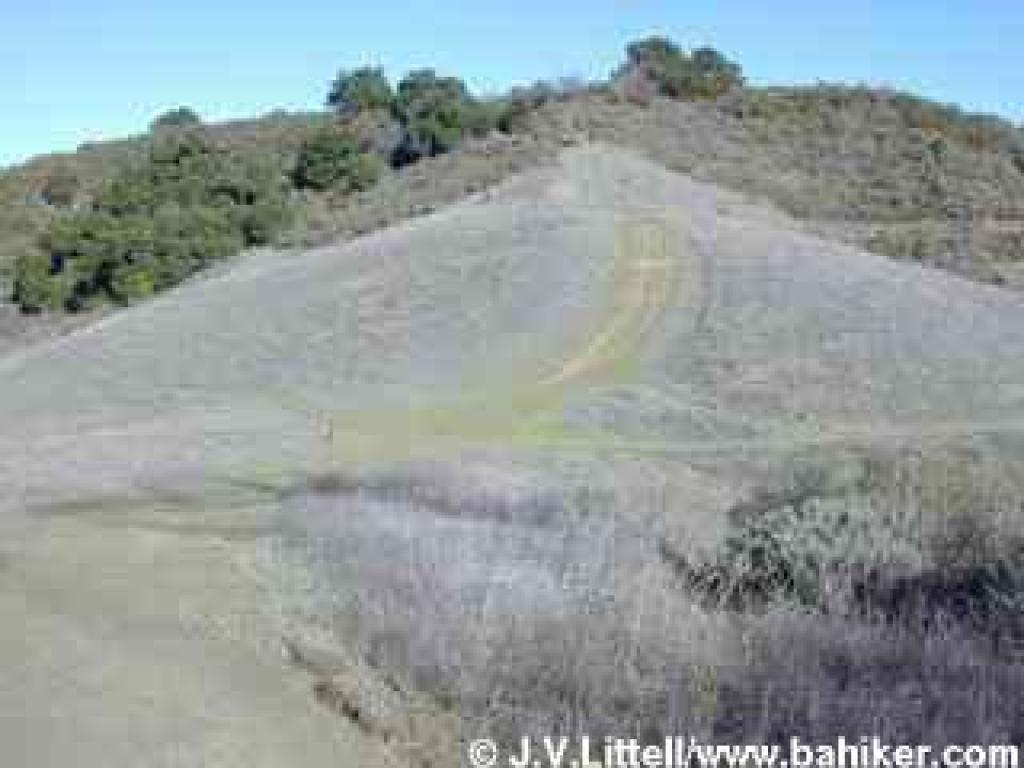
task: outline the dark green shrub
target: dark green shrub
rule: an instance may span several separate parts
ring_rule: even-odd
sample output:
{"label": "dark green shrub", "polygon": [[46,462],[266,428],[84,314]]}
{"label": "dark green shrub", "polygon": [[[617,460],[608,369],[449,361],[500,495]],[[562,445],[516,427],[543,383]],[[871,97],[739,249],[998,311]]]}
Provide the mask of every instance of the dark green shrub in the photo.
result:
{"label": "dark green shrub", "polygon": [[151,124],[151,130],[157,130],[167,128],[180,128],[200,125],[202,121],[199,115],[192,109],[186,106],[182,106],[163,113],[153,120]]}
{"label": "dark green shrub", "polygon": [[149,157],[153,172],[183,166],[194,158],[207,157],[216,154],[216,148],[206,138],[201,131],[191,130],[162,136],[154,139],[150,147]]}
{"label": "dark green shrub", "polygon": [[167,288],[184,278],[216,261],[234,255],[244,246],[244,237],[237,223],[233,221],[229,210],[206,207],[182,207],[172,203],[161,208],[155,215],[153,221],[153,270],[158,290]]}
{"label": "dark green shrub", "polygon": [[149,266],[142,264],[125,264],[114,269],[110,278],[110,293],[115,300],[122,303],[127,303],[144,299],[154,295],[156,287],[153,271]]}
{"label": "dark green shrub", "polygon": [[132,302],[171,286],[215,261],[233,255],[246,245],[267,243],[289,222],[283,180],[272,164],[215,147],[196,131],[165,136],[153,142],[147,162],[117,176],[97,192],[91,210],[55,219],[41,239],[42,255],[24,258],[15,274],[15,298],[25,311],[62,308],[74,311],[102,301]]}
{"label": "dark green shrub", "polygon": [[49,268],[51,281],[63,287],[53,289],[63,297],[63,306],[70,310],[82,309],[105,297],[114,298],[110,282],[112,275],[122,266],[146,258],[152,253],[153,235],[151,223],[147,217],[138,215],[116,216],[101,212],[89,212],[56,221],[43,238],[43,244],[49,256]]}
{"label": "dark green shrub", "polygon": [[327,105],[344,115],[353,115],[362,111],[377,109],[390,109],[394,101],[394,93],[390,83],[380,69],[370,68],[362,68],[351,72],[341,72],[332,84],[327,100]]}
{"label": "dark green shrub", "polygon": [[15,266],[13,300],[26,312],[38,312],[44,310],[58,310],[64,308],[70,296],[70,287],[67,280],[52,275],[49,255],[42,252],[31,252],[22,255],[16,261]]}
{"label": "dark green shrub", "polygon": [[381,170],[379,161],[375,156],[363,151],[357,139],[346,130],[331,129],[320,132],[304,142],[300,150],[293,176],[297,186],[321,190],[336,188],[344,192],[357,191],[371,186],[378,178]]}
{"label": "dark green shrub", "polygon": [[[485,134],[497,126],[505,110],[502,103],[481,103],[472,98],[464,82],[456,77],[439,77],[431,68],[409,72],[394,90],[380,69],[364,68],[349,72],[341,72],[333,83],[326,102],[346,118],[354,133],[365,134],[366,125],[356,126],[353,121],[367,114],[391,113],[391,122],[379,121],[377,134],[369,144],[380,150],[383,146],[396,166],[449,151],[460,144],[467,136]],[[346,190],[359,189],[374,181],[379,170],[374,161],[365,156],[365,146],[353,137],[338,136],[336,131],[327,131],[308,140],[302,148],[294,177],[299,186],[323,189],[340,185]],[[391,135],[397,126],[397,136]]]}
{"label": "dark green shrub", "polygon": [[662,95],[678,100],[709,100],[717,98],[734,87],[743,83],[742,71],[739,66],[713,48],[701,47],[687,53],[672,41],[659,37],[652,37],[632,43],[627,47],[627,61],[617,74],[618,78],[628,83],[638,78],[654,83]]}
{"label": "dark green shrub", "polygon": [[681,48],[674,42],[666,38],[657,36],[647,38],[635,41],[627,45],[627,66],[641,67],[653,71],[665,68],[670,62],[682,59],[685,55]]}
{"label": "dark green shrub", "polygon": [[415,160],[421,157],[442,154],[456,147],[469,133],[486,131],[485,124],[490,120],[470,94],[464,82],[458,78],[437,76],[433,70],[425,69],[408,73],[399,84],[396,102],[396,113],[405,130],[405,136],[397,156],[398,164]]}
{"label": "dark green shrub", "polygon": [[742,72],[739,65],[725,57],[722,53],[711,47],[701,47],[691,51],[690,60],[695,71],[706,76],[720,76],[732,82],[739,83],[742,79]]}
{"label": "dark green shrub", "polygon": [[153,178],[146,171],[132,171],[113,179],[97,192],[93,202],[94,209],[117,216],[144,213],[153,207],[156,197]]}

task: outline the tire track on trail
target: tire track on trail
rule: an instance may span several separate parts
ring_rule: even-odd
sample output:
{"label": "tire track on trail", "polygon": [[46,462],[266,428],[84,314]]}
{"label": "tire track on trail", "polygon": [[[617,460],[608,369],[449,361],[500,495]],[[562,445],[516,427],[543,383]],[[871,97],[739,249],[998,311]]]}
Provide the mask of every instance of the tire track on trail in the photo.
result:
{"label": "tire track on trail", "polygon": [[569,429],[562,419],[569,398],[598,388],[624,384],[638,373],[643,352],[668,308],[696,303],[704,284],[696,251],[681,237],[671,211],[647,211],[622,216],[616,227],[610,278],[606,288],[605,309],[569,353],[538,366],[541,372],[517,381],[466,387],[453,401],[403,410],[349,411],[320,414],[320,430],[328,448],[328,459],[387,458],[436,446],[437,441],[478,442],[517,445],[555,445],[561,443],[600,445],[615,439],[612,434]]}
{"label": "tire track on trail", "polygon": [[647,215],[628,219],[620,223],[616,236],[615,275],[613,279],[613,307],[605,321],[577,353],[564,360],[556,372],[538,383],[543,387],[585,383],[615,371],[656,327],[663,312],[669,305],[681,265],[674,248],[676,241],[668,217]]}

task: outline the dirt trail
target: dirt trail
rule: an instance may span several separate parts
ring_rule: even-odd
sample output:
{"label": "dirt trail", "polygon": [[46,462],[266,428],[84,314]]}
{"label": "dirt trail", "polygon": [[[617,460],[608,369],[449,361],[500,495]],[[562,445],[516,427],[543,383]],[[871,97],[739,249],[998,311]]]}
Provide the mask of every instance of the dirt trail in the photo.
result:
{"label": "dirt trail", "polygon": [[428,453],[438,440],[466,445],[552,446],[614,444],[612,435],[571,429],[562,422],[569,399],[608,387],[626,385],[640,370],[645,347],[665,311],[683,309],[697,296],[701,286],[701,263],[680,231],[683,227],[677,211],[654,210],[619,216],[614,239],[614,259],[606,283],[599,317],[583,330],[574,348],[553,361],[534,361],[510,381],[472,385],[435,406],[385,412],[376,410],[338,412],[320,415],[323,433],[334,461],[398,458],[411,452]]}
{"label": "dirt trail", "polygon": [[[623,369],[643,346],[650,331],[656,327],[659,316],[668,308],[676,283],[683,280],[691,284],[697,281],[692,273],[693,261],[681,259],[678,253],[679,244],[670,215],[652,216],[631,217],[622,221],[617,232],[615,270],[612,285],[612,308],[596,333],[578,352],[564,361],[556,372],[538,383],[539,388],[586,384],[614,378],[622,378]],[[692,269],[687,275],[678,274],[683,264]]]}

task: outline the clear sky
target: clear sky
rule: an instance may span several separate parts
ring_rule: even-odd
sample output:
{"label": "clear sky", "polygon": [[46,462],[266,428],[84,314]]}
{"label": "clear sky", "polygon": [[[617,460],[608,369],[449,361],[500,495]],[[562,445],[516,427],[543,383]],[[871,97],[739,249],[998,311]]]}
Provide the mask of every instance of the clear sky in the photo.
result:
{"label": "clear sky", "polygon": [[1024,112],[1024,0],[498,0],[358,0],[3,0],[0,35],[0,166],[36,153],[72,149],[82,141],[138,133],[160,110],[187,103],[209,120],[256,115],[276,108],[315,109],[321,106],[328,83],[337,69],[374,63],[393,76],[420,65],[463,76],[478,90],[494,91],[512,84],[565,75],[604,77],[620,61],[625,42],[654,32],[670,36],[685,47],[711,43],[739,61],[754,83],[839,81],[894,85],[977,110],[997,112],[1021,122]]}

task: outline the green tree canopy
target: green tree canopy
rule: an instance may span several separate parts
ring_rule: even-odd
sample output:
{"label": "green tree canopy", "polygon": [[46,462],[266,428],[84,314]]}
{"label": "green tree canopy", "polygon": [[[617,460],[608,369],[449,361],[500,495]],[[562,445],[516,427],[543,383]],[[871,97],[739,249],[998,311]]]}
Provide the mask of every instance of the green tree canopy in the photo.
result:
{"label": "green tree canopy", "polygon": [[414,160],[419,157],[441,154],[455,148],[468,134],[484,132],[489,125],[484,107],[474,100],[464,82],[459,78],[438,76],[433,69],[422,69],[408,73],[400,82],[397,90],[396,113],[405,130],[405,136],[401,150],[405,160]]}
{"label": "green tree canopy", "polygon": [[151,130],[156,130],[164,128],[178,128],[201,125],[202,121],[198,113],[191,108],[186,106],[181,106],[176,108],[166,111],[154,119],[151,124]]}
{"label": "green tree canopy", "polygon": [[700,47],[691,52],[690,57],[693,68],[702,75],[718,75],[732,79],[737,82],[742,81],[742,72],[739,65],[725,57],[722,53],[713,48],[707,47]]}
{"label": "green tree canopy", "polygon": [[319,132],[304,142],[301,147],[293,175],[295,183],[299,186],[320,190],[335,188],[345,192],[355,191],[366,188],[376,181],[380,172],[380,163],[376,156],[364,151],[356,137],[347,130],[336,128],[330,128]]}
{"label": "green tree canopy", "polygon": [[688,53],[672,41],[662,37],[651,37],[628,44],[626,52],[627,60],[617,73],[618,77],[640,77],[654,83],[662,95],[681,100],[713,99],[732,88],[743,83],[742,69],[718,51],[709,47],[699,47]]}
{"label": "green tree canopy", "polygon": [[652,70],[663,69],[671,62],[684,58],[685,54],[677,44],[667,38],[656,36],[647,38],[630,43],[627,47],[627,66],[644,67]]}
{"label": "green tree canopy", "polygon": [[[477,102],[460,78],[440,76],[432,69],[420,69],[407,73],[394,89],[380,69],[364,68],[351,71],[342,71],[333,82],[326,103],[344,117],[349,128],[366,136],[357,124],[356,118],[390,116],[380,123],[378,129],[366,144],[398,165],[450,151],[470,135],[482,134],[494,127],[501,112],[496,105]],[[363,157],[352,168],[352,158],[359,156],[340,144],[332,148],[330,135],[314,138],[305,149],[296,169],[295,180],[303,186],[324,189],[348,178],[360,184],[370,163]]]}
{"label": "green tree canopy", "polygon": [[380,68],[362,68],[350,72],[342,71],[333,82],[327,98],[327,105],[344,115],[350,115],[373,109],[390,109],[394,101],[394,93],[390,83]]}

